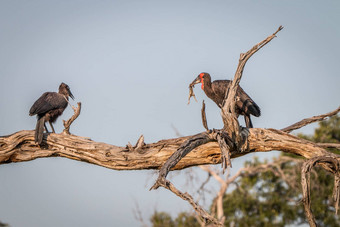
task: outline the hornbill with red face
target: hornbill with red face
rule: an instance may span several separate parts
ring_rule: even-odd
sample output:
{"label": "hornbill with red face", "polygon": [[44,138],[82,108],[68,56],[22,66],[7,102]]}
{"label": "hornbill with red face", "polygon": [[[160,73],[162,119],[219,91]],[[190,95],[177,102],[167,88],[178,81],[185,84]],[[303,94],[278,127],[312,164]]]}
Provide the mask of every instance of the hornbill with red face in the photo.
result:
{"label": "hornbill with red face", "polygon": [[[209,73],[200,73],[196,79],[192,82],[193,86],[195,84],[202,83],[201,87],[207,96],[212,100],[222,109],[223,101],[225,98],[226,93],[232,81],[228,80],[216,80],[211,83],[211,78]],[[258,106],[247,94],[239,85],[236,94],[237,98],[236,99],[236,113],[239,115],[244,115],[245,120],[246,124],[246,127],[251,128],[253,127],[250,117],[250,115],[255,115],[253,116],[259,117],[261,114],[260,108]]]}
{"label": "hornbill with red face", "polygon": [[35,102],[30,109],[29,114],[30,116],[37,115],[37,122],[35,132],[35,141],[40,145],[43,139],[43,133],[45,127],[46,132],[48,132],[47,128],[45,124],[48,121],[51,127],[53,133],[55,133],[52,123],[54,123],[57,119],[63,112],[67,106],[68,102],[68,97],[74,98],[73,94],[72,94],[68,85],[62,82],[59,87],[59,92],[47,92],[43,93],[39,99],[35,101]]}

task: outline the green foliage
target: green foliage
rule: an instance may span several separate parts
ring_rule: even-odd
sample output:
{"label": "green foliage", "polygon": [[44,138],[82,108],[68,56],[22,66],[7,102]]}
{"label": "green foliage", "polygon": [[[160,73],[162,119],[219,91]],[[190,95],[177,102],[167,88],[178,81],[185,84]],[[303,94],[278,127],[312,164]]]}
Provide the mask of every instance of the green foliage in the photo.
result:
{"label": "green foliage", "polygon": [[156,210],[150,219],[151,223],[152,223],[153,227],[165,227],[163,226],[170,227],[175,227],[174,222],[171,217],[170,215],[165,212],[158,212]]}
{"label": "green foliage", "polygon": [[175,220],[175,226],[178,227],[200,227],[200,225],[197,220],[194,216],[186,212],[181,212]]}
{"label": "green foliage", "polygon": [[294,224],[297,220],[300,221],[304,211],[302,206],[295,206],[299,199],[295,191],[290,188],[287,183],[270,171],[269,170],[265,172],[248,175],[236,180],[239,186],[234,190],[226,195],[223,202],[224,212],[226,218],[225,225],[229,227],[232,223],[236,226],[284,226],[287,224]]}
{"label": "green foliage", "polygon": [[325,121],[320,121],[319,126],[315,131],[314,136],[313,135],[312,140],[316,142],[331,143],[340,143],[340,117],[336,115]]}
{"label": "green foliage", "polygon": [[[300,202],[302,195],[300,185],[300,169],[301,165],[293,162],[282,164],[280,167],[286,176],[287,180],[282,179],[269,170],[265,172],[248,175],[236,180],[239,186],[231,192],[225,195],[223,207],[226,218],[225,225],[229,227],[232,223],[236,226],[277,226],[296,225],[302,223],[306,223],[303,206]],[[340,226],[340,219],[335,215],[333,203],[330,199],[332,194],[334,177],[332,175],[320,168],[316,168],[311,175],[311,193],[312,209],[319,226]],[[281,156],[276,161],[280,160]]]}
{"label": "green foliage", "polygon": [[[237,188],[224,196],[224,212],[226,217],[225,226],[232,224],[235,226],[279,226],[294,225],[306,223],[303,206],[300,202],[302,195],[300,184],[300,176],[301,166],[298,161],[302,158],[290,154],[282,153],[282,156],[272,162],[277,163],[285,156],[296,158],[296,161],[282,164],[279,166],[286,176],[285,179],[277,176],[270,170],[264,172],[245,175],[237,180]],[[334,182],[334,176],[321,168],[315,168],[311,175],[311,193],[312,209],[316,219],[318,226],[340,226],[340,221],[339,216],[336,216],[333,208],[334,203],[331,198]],[[299,135],[302,138],[316,142],[331,143],[340,143],[340,116],[334,116],[320,123],[313,136]],[[245,167],[254,167],[265,163],[256,159],[251,162],[245,162]]]}
{"label": "green foliage", "polygon": [[[301,157],[289,154],[283,153],[281,156],[273,160],[276,169],[280,169],[284,173],[285,177],[273,172],[271,168],[264,171],[245,174],[234,182],[238,185],[225,195],[223,201],[223,205],[225,217],[225,226],[277,226],[298,225],[307,223],[301,201],[302,195],[300,183],[301,165]],[[315,167],[311,173],[311,194],[312,210],[318,226],[340,226],[340,220],[339,216],[335,215],[334,203],[331,198],[334,182],[334,176],[321,168]],[[313,136],[298,134],[302,138],[316,142],[329,143],[340,143],[340,116],[334,116],[320,123]],[[153,222],[153,226],[179,226],[184,227],[195,226],[199,226],[197,221],[193,216],[186,213],[180,213],[174,222],[170,217],[160,213],[165,217],[161,218],[168,221],[169,225],[164,222],[164,225],[157,225]],[[262,162],[257,159],[245,163],[245,167],[254,167],[267,163],[267,161]],[[287,157],[294,158],[289,162],[282,162],[282,160]],[[329,150],[333,152],[338,153],[336,150]]]}
{"label": "green foliage", "polygon": [[155,211],[150,220],[152,224],[153,227],[200,227],[200,225],[197,220],[194,216],[186,212],[180,212],[177,217],[174,221],[170,215],[164,212],[159,212]]}

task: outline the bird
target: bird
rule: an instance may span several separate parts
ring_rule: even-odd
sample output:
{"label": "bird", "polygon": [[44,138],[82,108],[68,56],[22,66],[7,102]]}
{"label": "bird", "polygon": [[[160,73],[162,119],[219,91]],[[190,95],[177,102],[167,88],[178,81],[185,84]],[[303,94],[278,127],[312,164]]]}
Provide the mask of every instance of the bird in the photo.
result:
{"label": "bird", "polygon": [[32,106],[29,111],[29,115],[32,116],[37,115],[37,121],[35,131],[35,142],[40,145],[42,144],[44,128],[45,128],[47,133],[49,131],[44,123],[48,121],[51,127],[53,133],[55,133],[54,127],[52,125],[63,112],[67,106],[69,97],[71,97],[74,101],[74,97],[70,90],[69,86],[65,83],[61,83],[59,87],[59,92],[46,92],[42,94],[40,98],[36,100]]}
{"label": "bird", "polygon": [[[194,85],[199,83],[203,84],[200,86],[207,96],[216,103],[219,108],[222,108],[226,93],[231,85],[232,81],[228,80],[216,80],[211,83],[211,77],[209,73],[203,72],[197,76],[197,78],[190,84]],[[238,84],[236,95],[236,112],[237,116],[244,115],[245,122],[247,128],[253,128],[253,125],[250,116],[251,115],[258,117],[261,115],[261,111],[259,107],[247,94]]]}

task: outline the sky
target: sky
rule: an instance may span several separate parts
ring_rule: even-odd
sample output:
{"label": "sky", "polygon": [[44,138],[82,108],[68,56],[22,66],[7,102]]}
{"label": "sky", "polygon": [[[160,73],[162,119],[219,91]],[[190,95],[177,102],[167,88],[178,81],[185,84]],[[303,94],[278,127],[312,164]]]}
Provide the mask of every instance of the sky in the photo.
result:
{"label": "sky", "polygon": [[[304,118],[332,111],[339,106],[340,89],[339,46],[340,34],[340,1],[311,1],[303,0],[271,1],[209,1],[205,0],[185,1],[113,1],[77,0],[59,1],[33,0],[29,1],[11,0],[0,0],[0,136],[8,135],[21,130],[31,130],[35,128],[36,118],[28,115],[29,108],[44,91],[57,91],[61,82],[67,83],[76,99],[71,103],[82,102],[82,111],[79,117],[71,126],[71,133],[114,145],[124,146],[129,142],[134,143],[142,133],[147,143],[176,137],[175,127],[182,135],[193,135],[204,130],[201,121],[201,101],[205,99],[208,124],[210,128],[222,128],[219,108],[207,98],[198,85],[194,89],[198,102],[193,101],[187,106],[188,86],[200,72],[209,72],[213,79],[232,79],[238,63],[239,55],[274,32],[281,25],[285,26],[275,39],[254,55],[246,65],[240,85],[262,109],[262,117],[252,118],[254,127],[280,129]],[[148,191],[157,176],[155,171],[116,171],[93,165],[63,158],[46,158],[23,163],[0,165],[0,220],[13,226],[140,226],[139,222],[134,218],[133,209],[138,205],[146,222],[155,210],[170,212],[173,216],[178,212],[191,210],[188,204],[165,190]],[[177,188],[196,191],[185,186],[187,179],[182,171],[177,171],[170,175]],[[73,114],[69,106],[54,126],[57,133],[62,131],[62,119],[67,119]],[[232,160],[234,172],[254,155],[247,156]],[[317,125],[313,124],[297,132],[312,134]],[[255,154],[264,159],[273,157],[273,152]],[[203,180],[206,175],[197,168],[192,169]],[[240,123],[244,126],[244,120],[240,117]]]}

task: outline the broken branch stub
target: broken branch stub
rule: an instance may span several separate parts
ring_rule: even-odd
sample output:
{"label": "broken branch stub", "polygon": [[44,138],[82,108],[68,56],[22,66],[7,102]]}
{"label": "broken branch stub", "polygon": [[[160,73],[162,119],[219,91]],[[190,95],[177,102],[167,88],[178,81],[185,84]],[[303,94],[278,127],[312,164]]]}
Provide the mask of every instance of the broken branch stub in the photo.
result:
{"label": "broken branch stub", "polygon": [[203,127],[208,131],[209,131],[207,123],[205,108],[205,103],[203,99],[201,113]]}
{"label": "broken branch stub", "polygon": [[78,108],[71,106],[74,111],[74,112],[73,116],[69,119],[67,121],[63,120],[64,129],[62,133],[65,134],[70,135],[70,132],[69,132],[71,124],[73,123],[75,119],[78,119],[76,118],[80,115],[81,107],[81,102],[79,102],[77,103],[78,107],[76,107]]}

